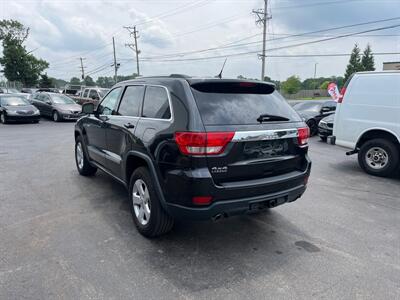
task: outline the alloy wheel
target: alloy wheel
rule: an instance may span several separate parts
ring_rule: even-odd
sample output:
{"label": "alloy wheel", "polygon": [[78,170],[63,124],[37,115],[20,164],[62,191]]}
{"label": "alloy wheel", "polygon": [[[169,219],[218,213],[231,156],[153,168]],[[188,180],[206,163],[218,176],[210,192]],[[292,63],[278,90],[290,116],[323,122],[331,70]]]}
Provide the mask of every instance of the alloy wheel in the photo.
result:
{"label": "alloy wheel", "polygon": [[82,144],[79,142],[78,141],[76,148],[76,158],[79,169],[82,169],[84,165],[84,155],[82,147]]}
{"label": "alloy wheel", "polygon": [[132,191],[132,199],[134,212],[137,219],[140,224],[144,226],[147,225],[150,219],[151,210],[150,197],[147,185],[142,179],[137,179],[134,184]]}

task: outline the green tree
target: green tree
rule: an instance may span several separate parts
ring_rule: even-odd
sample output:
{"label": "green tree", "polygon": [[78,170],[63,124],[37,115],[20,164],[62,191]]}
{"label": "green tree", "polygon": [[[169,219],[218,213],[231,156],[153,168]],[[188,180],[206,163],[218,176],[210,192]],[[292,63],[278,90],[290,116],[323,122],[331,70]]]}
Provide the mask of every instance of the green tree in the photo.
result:
{"label": "green tree", "polygon": [[300,80],[298,76],[292,75],[294,76],[289,77],[286,81],[282,82],[281,86],[282,90],[288,94],[294,94],[298,92],[301,88],[302,85]]}
{"label": "green tree", "polygon": [[363,70],[362,63],[361,65],[360,49],[356,43],[352,51],[349,62],[347,66],[344,78],[345,83],[347,80],[353,73],[358,72]]}
{"label": "green tree", "polygon": [[371,48],[369,44],[368,43],[363,53],[361,60],[362,70],[365,71],[375,71],[374,58]]}
{"label": "green tree", "polygon": [[49,88],[54,86],[53,81],[46,75],[48,74],[43,74],[42,76],[41,74],[41,79],[39,81],[39,87],[44,88]]}
{"label": "green tree", "polygon": [[23,44],[29,36],[29,28],[25,28],[22,24],[14,20],[0,20],[0,40],[2,41],[3,51],[3,56],[0,60],[0,64],[3,66],[4,76],[10,81],[18,81],[24,84],[24,86],[33,86],[37,84],[40,75],[49,65],[45,60],[38,59],[29,52],[28,52]]}
{"label": "green tree", "polygon": [[96,85],[93,79],[91,78],[93,77],[87,76],[86,76],[84,80],[85,85],[88,86],[94,86]]}
{"label": "green tree", "polygon": [[52,78],[54,77],[49,77],[52,81],[54,86],[58,88],[64,88],[65,86],[68,82],[62,79]]}
{"label": "green tree", "polygon": [[80,79],[76,77],[72,77],[70,80],[70,84],[75,85],[80,85],[81,83]]}
{"label": "green tree", "polygon": [[328,86],[331,81],[329,81],[327,80],[323,82],[319,87],[319,89],[326,90],[327,90]]}

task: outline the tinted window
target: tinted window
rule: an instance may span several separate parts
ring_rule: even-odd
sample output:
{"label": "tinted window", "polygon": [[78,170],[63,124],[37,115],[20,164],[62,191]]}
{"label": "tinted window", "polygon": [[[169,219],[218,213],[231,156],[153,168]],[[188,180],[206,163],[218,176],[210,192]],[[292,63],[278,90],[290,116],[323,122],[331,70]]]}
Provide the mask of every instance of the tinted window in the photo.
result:
{"label": "tinted window", "polygon": [[125,90],[119,108],[118,113],[119,115],[128,116],[132,116],[136,117],[140,115],[140,108],[144,93],[144,86],[128,86]]}
{"label": "tinted window", "polygon": [[103,100],[99,105],[97,111],[98,109],[98,113],[104,115],[111,115],[113,112],[117,102],[120,92],[121,87],[118,87],[110,92]]}
{"label": "tinted window", "polygon": [[99,97],[97,91],[92,89],[91,91],[90,89],[89,98],[94,99],[99,99]]}
{"label": "tinted window", "polygon": [[148,86],[146,89],[146,93],[144,102],[143,111],[143,117],[151,118],[164,119],[168,119],[171,117],[171,113],[169,105],[167,90],[162,87]]}
{"label": "tinted window", "polygon": [[268,85],[243,82],[215,83],[202,83],[192,85],[192,91],[200,112],[204,124],[209,125],[223,125],[246,124],[258,124],[257,118],[262,114],[268,114],[280,116],[287,118],[292,121],[301,121],[298,115],[278,92],[274,92],[274,88]]}
{"label": "tinted window", "polygon": [[83,94],[83,98],[87,98],[88,96],[88,94],[89,90],[87,89],[85,89]]}
{"label": "tinted window", "polygon": [[51,96],[53,103],[60,104],[75,104],[75,102],[70,98],[64,95],[60,94],[54,94]]}

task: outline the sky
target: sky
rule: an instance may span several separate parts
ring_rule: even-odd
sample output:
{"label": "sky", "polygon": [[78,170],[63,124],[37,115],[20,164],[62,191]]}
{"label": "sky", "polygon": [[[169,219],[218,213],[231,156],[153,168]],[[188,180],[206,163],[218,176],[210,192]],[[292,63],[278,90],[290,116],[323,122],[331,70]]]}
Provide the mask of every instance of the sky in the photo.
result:
{"label": "sky", "polygon": [[[263,8],[263,0],[131,0],[127,1],[109,0],[33,0],[29,1],[9,0],[0,0],[0,19],[17,19],[31,30],[25,47],[36,56],[44,59],[51,64],[47,72],[49,76],[68,80],[81,74],[79,57],[83,58],[84,72],[94,78],[114,75],[112,36],[115,40],[117,63],[121,64],[117,74],[128,75],[136,72],[135,52],[125,45],[134,42],[125,26],[137,26],[140,67],[141,76],[162,75],[179,73],[197,76],[216,76],[227,58],[223,76],[227,78],[235,78],[240,75],[250,78],[261,78],[261,61],[258,56],[262,48],[262,25],[256,24],[257,16],[251,11]],[[275,80],[284,80],[293,74],[303,79],[313,77],[316,69],[316,77],[340,76],[344,74],[349,57],[316,56],[308,57],[293,57],[293,55],[349,54],[356,42],[363,51],[368,42],[375,53],[399,53],[390,55],[375,55],[376,70],[381,70],[383,61],[400,61],[400,32],[400,27],[376,31],[315,43],[313,41],[381,28],[400,24],[400,0],[268,0],[268,11],[271,17],[267,22],[266,63],[266,75]],[[399,19],[332,30],[326,29],[388,19],[397,17]],[[292,57],[268,57],[268,55],[291,55]],[[301,46],[297,44],[312,42]],[[289,35],[304,34],[299,36]]]}

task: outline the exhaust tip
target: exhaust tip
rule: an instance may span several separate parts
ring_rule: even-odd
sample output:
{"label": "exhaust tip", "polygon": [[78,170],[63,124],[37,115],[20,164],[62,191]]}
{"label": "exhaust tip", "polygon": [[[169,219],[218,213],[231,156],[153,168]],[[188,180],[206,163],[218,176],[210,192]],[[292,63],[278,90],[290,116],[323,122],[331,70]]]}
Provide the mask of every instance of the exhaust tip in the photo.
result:
{"label": "exhaust tip", "polygon": [[221,213],[217,214],[211,218],[212,220],[212,221],[216,222],[221,219],[222,219],[223,215],[224,214]]}

